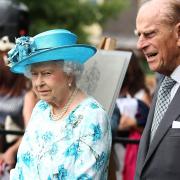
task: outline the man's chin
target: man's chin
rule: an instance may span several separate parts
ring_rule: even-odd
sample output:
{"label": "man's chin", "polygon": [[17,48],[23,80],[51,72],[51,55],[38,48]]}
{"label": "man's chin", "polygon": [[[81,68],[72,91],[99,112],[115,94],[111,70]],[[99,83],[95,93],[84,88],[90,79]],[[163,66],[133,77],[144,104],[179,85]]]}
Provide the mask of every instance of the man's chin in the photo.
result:
{"label": "man's chin", "polygon": [[158,72],[158,68],[153,66],[149,65],[149,69],[154,72]]}
{"label": "man's chin", "polygon": [[154,62],[148,62],[149,69],[154,72],[160,72],[158,71],[162,68],[159,66],[160,65]]}

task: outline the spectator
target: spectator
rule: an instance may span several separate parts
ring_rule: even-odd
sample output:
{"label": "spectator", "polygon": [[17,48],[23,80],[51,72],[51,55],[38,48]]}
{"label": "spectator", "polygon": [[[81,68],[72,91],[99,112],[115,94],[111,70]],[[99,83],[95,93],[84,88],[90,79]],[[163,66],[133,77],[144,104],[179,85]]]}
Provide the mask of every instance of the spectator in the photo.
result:
{"label": "spectator", "polygon": [[[115,119],[115,114],[118,115],[118,113],[114,111],[113,120],[117,127],[115,130],[121,132],[118,134],[125,137],[125,135],[131,139],[140,139],[144,126],[145,126],[148,112],[151,101],[151,96],[149,90],[146,85],[145,79],[145,75],[143,71],[140,66],[139,62],[135,54],[133,54],[125,76],[119,97],[116,101],[116,111],[119,110],[119,115]],[[117,153],[121,154],[121,158],[119,163],[123,166],[122,179],[125,180],[133,180],[134,178],[136,159],[137,155],[138,145],[136,144],[127,144],[125,150],[125,156],[123,159],[123,147],[119,148]],[[121,176],[120,174],[117,175]]]}
{"label": "spectator", "polygon": [[[23,130],[24,126],[22,111],[23,107],[24,100],[24,96],[26,91],[26,79],[21,75],[13,74],[6,65],[7,63],[7,51],[8,51],[13,47],[13,43],[9,42],[9,41],[8,37],[4,36],[0,41],[0,56],[1,54],[0,61],[0,123],[1,129],[5,129],[10,128],[7,130]],[[1,135],[0,137],[0,141],[1,145],[0,150],[2,154],[0,156],[0,176],[2,176],[4,169],[8,167],[10,170],[15,164],[15,159],[17,150],[16,145],[18,146],[19,136],[13,136],[11,135],[6,137]],[[12,127],[6,127],[10,125]],[[11,129],[11,128],[15,128],[16,129]]]}

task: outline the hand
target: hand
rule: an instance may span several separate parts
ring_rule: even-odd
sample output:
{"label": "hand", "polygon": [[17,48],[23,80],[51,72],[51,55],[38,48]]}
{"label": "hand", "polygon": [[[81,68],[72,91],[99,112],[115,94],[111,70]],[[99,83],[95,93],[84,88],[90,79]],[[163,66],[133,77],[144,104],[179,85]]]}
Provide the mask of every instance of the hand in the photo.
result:
{"label": "hand", "polygon": [[0,175],[2,175],[6,167],[7,169],[7,165],[9,170],[13,168],[15,164],[15,161],[16,153],[14,153],[10,147],[6,152],[0,155]]}
{"label": "hand", "polygon": [[120,130],[127,130],[131,128],[136,127],[137,123],[136,125],[136,119],[134,118],[132,118],[127,115],[122,114],[118,128]]}
{"label": "hand", "polygon": [[3,160],[3,155],[1,153],[0,158],[0,176],[3,175],[4,170],[5,166],[4,159]]}

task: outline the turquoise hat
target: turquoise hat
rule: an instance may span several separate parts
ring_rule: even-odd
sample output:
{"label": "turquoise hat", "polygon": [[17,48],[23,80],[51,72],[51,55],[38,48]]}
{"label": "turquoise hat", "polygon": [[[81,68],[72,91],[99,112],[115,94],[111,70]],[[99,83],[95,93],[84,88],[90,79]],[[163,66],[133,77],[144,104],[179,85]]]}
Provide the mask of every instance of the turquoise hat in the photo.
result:
{"label": "turquoise hat", "polygon": [[26,66],[35,63],[43,62],[47,61],[58,60],[71,61],[77,63],[83,64],[85,62],[97,52],[96,48],[89,45],[81,44],[77,44],[77,36],[71,32],[67,30],[63,29],[54,29],[56,30],[51,30],[43,32],[33,37],[25,36],[16,39],[16,43],[15,47],[8,52],[8,56],[10,69],[12,72],[19,73],[25,73],[26,70]]}

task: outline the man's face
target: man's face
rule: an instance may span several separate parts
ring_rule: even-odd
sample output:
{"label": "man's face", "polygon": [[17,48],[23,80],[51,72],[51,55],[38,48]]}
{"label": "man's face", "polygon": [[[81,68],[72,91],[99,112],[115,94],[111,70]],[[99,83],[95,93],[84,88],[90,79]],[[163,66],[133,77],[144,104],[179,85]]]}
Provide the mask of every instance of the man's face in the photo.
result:
{"label": "man's face", "polygon": [[162,20],[162,16],[159,15],[160,13],[159,7],[155,6],[153,7],[143,7],[139,12],[137,17],[136,22],[137,33],[139,37],[137,45],[137,48],[141,50],[145,56],[149,65],[150,69],[166,75],[170,75],[177,65],[179,60],[178,61],[179,55],[179,49],[177,45],[177,39],[175,31],[175,25],[171,26],[167,24],[165,24]]}
{"label": "man's face", "polygon": [[51,104],[58,104],[63,102],[67,96],[69,91],[68,82],[68,77],[63,71],[56,63],[52,62],[44,62],[42,63],[32,64],[31,69],[32,78],[32,82],[33,88],[39,99],[41,99],[46,101]]}

